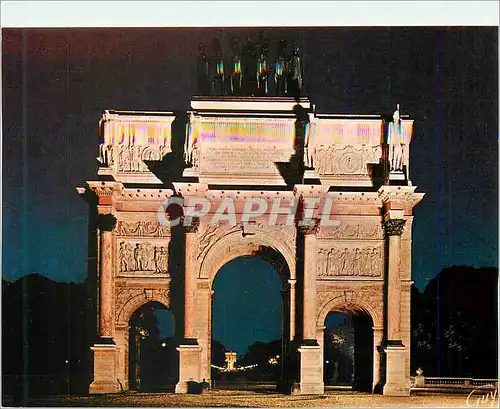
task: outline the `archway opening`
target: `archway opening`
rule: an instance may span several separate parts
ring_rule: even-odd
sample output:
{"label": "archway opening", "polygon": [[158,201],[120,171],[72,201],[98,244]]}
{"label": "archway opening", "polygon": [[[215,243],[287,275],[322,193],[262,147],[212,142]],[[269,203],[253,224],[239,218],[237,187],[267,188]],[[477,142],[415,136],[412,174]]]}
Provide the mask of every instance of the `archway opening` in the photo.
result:
{"label": "archway opening", "polygon": [[178,377],[178,358],[176,349],[178,342],[175,336],[175,316],[159,302],[148,302],[136,310],[130,319],[129,340],[129,386],[131,390],[145,391],[166,390],[173,390]]}
{"label": "archway opening", "polygon": [[269,262],[258,256],[242,256],[234,259],[224,265],[218,272],[213,282],[212,329],[211,359],[212,367],[211,375],[216,387],[223,388],[233,387],[242,388],[275,388],[282,376],[283,366],[283,357],[286,352],[287,338],[282,335],[286,333],[283,293],[283,282],[278,270]]}
{"label": "archway opening", "polygon": [[371,391],[373,386],[373,326],[371,318],[367,313],[354,312],[330,312],[325,319],[324,346],[324,381],[326,389],[345,389],[361,391]]}

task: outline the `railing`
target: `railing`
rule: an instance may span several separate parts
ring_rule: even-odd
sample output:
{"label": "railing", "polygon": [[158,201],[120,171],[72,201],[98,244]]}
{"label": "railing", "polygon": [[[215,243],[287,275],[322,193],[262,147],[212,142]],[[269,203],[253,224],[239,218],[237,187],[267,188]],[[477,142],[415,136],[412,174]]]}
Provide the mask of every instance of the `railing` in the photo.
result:
{"label": "railing", "polygon": [[228,390],[237,389],[260,390],[276,390],[276,381],[269,380],[257,381],[242,379],[240,380],[212,380],[211,388],[216,389],[230,389]]}
{"label": "railing", "polygon": [[411,387],[414,388],[461,388],[465,389],[469,388],[486,387],[490,387],[495,390],[498,386],[498,379],[482,379],[466,378],[444,377],[422,377],[420,384],[415,382],[417,377],[410,377]]}

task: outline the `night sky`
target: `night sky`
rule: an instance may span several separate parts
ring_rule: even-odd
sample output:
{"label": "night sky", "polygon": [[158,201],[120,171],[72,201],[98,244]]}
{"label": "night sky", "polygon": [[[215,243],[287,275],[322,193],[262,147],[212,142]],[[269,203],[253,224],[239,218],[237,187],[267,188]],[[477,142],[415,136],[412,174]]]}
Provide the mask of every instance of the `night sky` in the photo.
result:
{"label": "night sky", "polygon": [[[198,44],[203,41],[210,56],[213,38],[219,38],[225,50],[229,54],[229,38],[234,35],[243,44],[248,34],[257,42],[260,29],[211,29],[205,28],[115,29],[2,29],[3,116],[3,279],[14,280],[28,273],[36,272],[59,281],[84,281],[86,273],[87,234],[87,205],[77,194],[75,188],[97,177],[97,122],[104,109],[182,111],[189,107],[190,97],[197,92],[195,66]],[[498,266],[498,28],[348,28],[331,28],[264,28],[264,36],[271,40],[270,57],[274,57],[279,39],[285,36],[289,45],[299,43],[304,64],[306,92],[320,113],[372,114],[393,113],[396,103],[401,103],[401,111],[415,120],[414,134],[410,152],[410,178],[419,191],[427,194],[415,210],[413,245],[413,278],[420,289],[444,267],[453,265]],[[263,285],[275,289],[277,276],[270,273]],[[227,265],[228,279],[237,284],[241,277]]]}

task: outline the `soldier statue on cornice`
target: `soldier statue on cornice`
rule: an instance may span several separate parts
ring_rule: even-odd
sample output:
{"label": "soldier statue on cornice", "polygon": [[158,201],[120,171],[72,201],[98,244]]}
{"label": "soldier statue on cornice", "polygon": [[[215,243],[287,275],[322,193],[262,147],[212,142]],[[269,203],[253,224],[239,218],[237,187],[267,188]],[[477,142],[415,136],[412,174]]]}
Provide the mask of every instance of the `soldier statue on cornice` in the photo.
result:
{"label": "soldier statue on cornice", "polygon": [[219,96],[224,94],[225,79],[225,75],[224,58],[222,50],[220,43],[218,39],[214,39],[213,44],[214,57],[213,58],[213,68],[212,85],[214,94]]}
{"label": "soldier statue on cornice", "polygon": [[298,97],[302,94],[303,80],[303,70],[302,61],[299,54],[299,46],[295,44],[292,49],[292,53],[291,57],[289,61],[287,81],[287,95],[294,97]]}
{"label": "soldier statue on cornice", "polygon": [[285,96],[287,92],[287,80],[286,82],[287,74],[287,64],[288,60],[287,51],[287,42],[283,37],[280,41],[278,48],[276,61],[275,66],[275,71],[274,80],[276,88],[276,96]]}
{"label": "soldier statue on cornice", "polygon": [[390,125],[389,132],[389,153],[390,171],[403,171],[403,143],[401,135],[401,131],[400,106],[401,105],[397,104],[396,110],[393,115],[393,121]]}
{"label": "soldier statue on cornice", "polygon": [[247,37],[247,43],[243,48],[241,53],[242,55],[242,61],[243,83],[244,94],[248,96],[255,96],[257,89],[257,65],[256,46],[253,42],[250,37]]}
{"label": "soldier statue on cornice", "polygon": [[269,39],[263,39],[261,34],[260,51],[259,56],[257,60],[257,87],[259,95],[264,96],[268,94],[268,55]]}
{"label": "soldier statue on cornice", "polygon": [[233,36],[230,41],[230,45],[232,54],[231,65],[231,71],[229,85],[229,93],[232,95],[240,95],[242,86],[242,67],[241,56],[239,48],[237,39]]}
{"label": "soldier statue on cornice", "polygon": [[200,43],[198,47],[197,67],[198,91],[201,95],[209,95],[210,91],[209,68],[209,63],[206,55],[204,43]]}

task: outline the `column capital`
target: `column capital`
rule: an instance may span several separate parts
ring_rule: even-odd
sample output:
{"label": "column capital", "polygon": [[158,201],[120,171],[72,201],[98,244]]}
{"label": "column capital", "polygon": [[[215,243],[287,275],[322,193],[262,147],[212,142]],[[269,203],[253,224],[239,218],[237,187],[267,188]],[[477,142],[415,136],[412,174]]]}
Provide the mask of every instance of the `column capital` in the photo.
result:
{"label": "column capital", "polygon": [[403,231],[406,221],[405,219],[389,219],[384,221],[384,228],[387,235],[388,236],[395,236],[393,235],[401,236],[403,232]]}
{"label": "column capital", "polygon": [[112,214],[108,213],[108,214],[99,213],[101,214],[98,214],[97,223],[98,228],[102,231],[112,231],[116,225],[117,221],[116,217]]}
{"label": "column capital", "polygon": [[316,234],[319,228],[319,219],[302,219],[304,220],[300,220],[297,224],[297,229],[305,235]]}
{"label": "column capital", "polygon": [[200,222],[200,221],[199,217],[192,217],[189,224],[185,225],[184,226],[185,232],[188,233],[197,233],[199,228]]}

